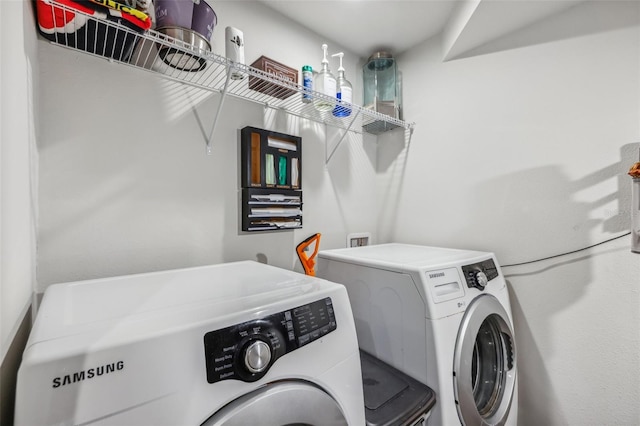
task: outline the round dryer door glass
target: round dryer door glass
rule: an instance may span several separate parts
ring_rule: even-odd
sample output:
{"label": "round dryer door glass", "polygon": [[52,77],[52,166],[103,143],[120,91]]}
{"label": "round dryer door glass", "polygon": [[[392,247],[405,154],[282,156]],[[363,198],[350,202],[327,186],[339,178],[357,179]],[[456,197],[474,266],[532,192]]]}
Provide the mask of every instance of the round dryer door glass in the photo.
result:
{"label": "round dryer door glass", "polygon": [[471,364],[471,377],[474,400],[479,413],[483,416],[491,416],[498,407],[494,404],[501,399],[504,392],[504,386],[506,381],[505,373],[512,368],[508,364],[513,362],[512,350],[510,339],[502,333],[500,325],[500,317],[492,315],[484,320],[476,337]]}
{"label": "round dryer door glass", "polygon": [[505,310],[495,297],[484,294],[473,301],[465,313],[458,335],[454,360],[454,387],[459,415],[464,425],[478,425],[483,424],[494,425],[503,424],[508,415],[515,386],[515,346],[512,327]]}

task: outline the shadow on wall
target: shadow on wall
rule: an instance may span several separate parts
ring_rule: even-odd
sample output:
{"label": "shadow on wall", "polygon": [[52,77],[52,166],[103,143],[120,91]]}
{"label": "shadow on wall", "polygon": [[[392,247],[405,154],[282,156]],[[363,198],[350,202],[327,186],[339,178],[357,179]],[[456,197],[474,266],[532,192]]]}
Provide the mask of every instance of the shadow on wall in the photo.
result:
{"label": "shadow on wall", "polygon": [[[560,354],[557,349],[558,339],[569,336],[572,325],[562,326],[560,330],[551,326],[551,318],[566,315],[565,307],[577,302],[570,300],[585,295],[588,286],[597,284],[592,282],[591,272],[588,266],[595,256],[612,253],[619,254],[622,249],[618,247],[602,251],[597,255],[591,254],[559,262],[548,263],[541,267],[524,273],[506,274],[519,356],[518,364],[519,400],[518,424],[522,426],[555,425],[571,424],[566,413],[578,410],[587,411],[592,409],[591,402],[587,397],[581,407],[567,407],[576,395],[568,395],[566,388],[556,391],[556,387],[566,384],[567,377],[575,377],[573,386],[577,390],[586,384],[597,383],[601,389],[607,389],[608,384],[600,382],[601,376],[626,374],[617,367],[606,373],[601,373],[606,363],[598,364],[577,361],[574,366],[570,356],[581,356],[577,351],[585,349],[602,357],[625,350],[627,343],[606,341],[599,334],[606,333],[607,324],[601,324],[586,335],[571,336],[563,344],[564,348]],[[637,383],[615,382],[622,390]],[[594,422],[602,420],[603,414],[594,414]],[[593,323],[586,320],[582,327],[593,327]],[[566,370],[561,378],[556,377],[559,369]],[[518,291],[514,290],[513,283],[519,279]],[[627,377],[633,382],[635,376],[632,371]],[[611,424],[628,424],[618,420]],[[628,414],[623,412],[620,418],[625,419]],[[581,323],[580,317],[573,317]],[[545,279],[539,279],[543,273]]]}
{"label": "shadow on wall", "polygon": [[640,8],[637,2],[631,1],[585,1],[562,12],[536,22],[524,28],[505,35],[496,40],[491,41],[458,56],[454,59],[459,59],[519,48],[573,38],[620,29],[637,25],[640,18]]}
{"label": "shadow on wall", "polygon": [[[594,208],[609,206],[603,210],[604,219],[602,223],[602,229],[604,232],[615,233],[629,230],[631,225],[630,221],[631,213],[631,180],[627,173],[630,168],[638,159],[638,153],[640,149],[640,143],[622,145],[620,151],[621,161],[610,165],[586,176],[575,182],[575,191],[583,190],[589,188],[598,184],[605,179],[616,176],[617,182],[617,191],[606,195],[591,202],[591,207]],[[611,206],[612,202],[616,206]]]}
{"label": "shadow on wall", "polygon": [[[534,424],[539,425],[568,424],[562,416],[562,412],[557,395],[553,388],[549,373],[545,365],[545,361],[537,345],[532,331],[525,317],[523,308],[517,296],[514,292],[511,282],[507,280],[515,331],[518,355],[518,395],[519,401],[518,424]],[[523,362],[523,354],[526,354],[526,362]],[[544,393],[538,392],[539,389],[545,389]]]}
{"label": "shadow on wall", "polygon": [[[493,224],[494,230],[484,228],[485,236],[479,241],[484,241],[487,247],[510,249],[505,254],[496,249],[497,258],[503,263],[507,259],[520,261],[545,257],[550,251],[566,244],[574,248],[589,246],[587,231],[577,229],[596,226],[589,218],[589,204],[572,200],[572,183],[559,166],[548,166],[523,171],[486,182],[475,188],[474,204],[487,206],[476,210],[474,224]],[[571,281],[563,281],[561,286],[554,280],[546,281],[544,286],[536,289],[538,294],[554,294],[537,307],[536,315],[528,314],[526,305],[522,305],[509,282],[513,318],[519,357],[518,365],[519,383],[519,424],[564,424],[562,410],[548,370],[546,357],[550,355],[553,333],[547,322],[539,323],[551,317],[584,296],[591,281],[591,270],[574,264]],[[545,330],[535,335],[528,322],[533,317],[535,328]],[[572,238],[558,238],[558,236],[567,234],[568,228]],[[493,207],[489,208],[487,200],[493,200]],[[496,220],[493,215],[504,220]]]}
{"label": "shadow on wall", "polygon": [[[327,129],[324,161],[322,165],[325,169],[331,184],[333,196],[337,207],[338,215],[340,220],[335,224],[335,230],[345,234],[349,227],[349,207],[345,205],[349,198],[349,189],[357,178],[357,164],[352,158],[348,149],[348,144],[357,143],[357,135],[349,132],[342,137],[340,131],[336,129]],[[316,176],[322,176],[322,171],[318,170]]]}
{"label": "shadow on wall", "polygon": [[[510,222],[513,228],[492,233],[511,240],[516,236],[521,243],[505,240],[498,246],[521,248],[516,255],[532,260],[554,254],[586,247],[592,244],[587,231],[600,226],[603,233],[618,233],[627,231],[630,224],[630,184],[626,171],[637,156],[639,144],[628,144],[621,147],[620,153],[622,160],[594,172],[576,181],[571,181],[555,166],[530,170],[483,184],[476,194],[480,199],[492,192],[501,191],[500,216],[519,218]],[[519,366],[519,422],[523,424],[567,424],[564,413],[547,366],[550,359],[554,359],[554,331],[548,321],[585,296],[592,281],[592,273],[588,266],[591,255],[539,265],[525,272],[505,273],[508,281],[519,354],[521,355]],[[612,178],[617,178],[616,190],[589,202],[576,201],[576,195]],[[518,277],[533,277],[545,272],[545,280],[536,280],[536,289],[522,287],[516,292],[511,282]],[[555,253],[549,253],[549,247],[556,248],[568,239],[570,245]],[[542,252],[535,252],[532,246],[541,248]],[[592,219],[598,212],[602,219]],[[508,264],[502,266],[510,271]],[[570,238],[560,238],[569,234]],[[509,222],[502,223],[506,228]]]}
{"label": "shadow on wall", "polygon": [[475,206],[473,220],[466,228],[458,230],[451,238],[458,242],[473,233],[478,236],[474,240],[483,242],[483,247],[469,247],[482,250],[491,246],[503,265],[533,260],[582,248],[592,244],[588,232],[594,230],[600,233],[615,234],[628,231],[630,226],[631,200],[631,181],[627,175],[628,170],[637,159],[640,143],[624,144],[620,149],[621,160],[594,171],[579,179],[573,181],[556,165],[547,166],[524,170],[477,183],[471,192],[475,195],[468,203]]}
{"label": "shadow on wall", "polygon": [[[397,129],[378,136],[378,144],[376,172],[387,174],[384,187],[380,187],[378,197],[380,204],[378,207],[378,242],[390,241],[396,233],[396,226],[397,222],[396,217],[402,191],[411,142],[412,134],[410,130]],[[401,133],[404,132],[404,136],[400,138]]]}

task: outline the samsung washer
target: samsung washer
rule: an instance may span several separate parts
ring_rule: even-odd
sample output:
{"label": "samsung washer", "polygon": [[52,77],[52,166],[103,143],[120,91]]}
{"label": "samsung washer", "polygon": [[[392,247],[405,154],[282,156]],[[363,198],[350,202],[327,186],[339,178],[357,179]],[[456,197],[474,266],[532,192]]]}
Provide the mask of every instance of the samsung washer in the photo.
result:
{"label": "samsung washer", "polygon": [[352,314],[345,288],[341,285],[254,262],[237,263],[53,285],[47,289],[26,348],[18,376],[15,425],[248,425],[314,424],[319,425],[361,425],[365,423],[360,360]]}
{"label": "samsung washer", "polygon": [[437,402],[428,423],[438,426],[463,425],[467,426],[517,424],[517,354],[509,298],[505,280],[493,253],[401,244],[382,245],[322,251],[318,254],[318,276],[344,284],[347,288],[352,306],[360,347],[366,351],[432,388],[436,393]]}

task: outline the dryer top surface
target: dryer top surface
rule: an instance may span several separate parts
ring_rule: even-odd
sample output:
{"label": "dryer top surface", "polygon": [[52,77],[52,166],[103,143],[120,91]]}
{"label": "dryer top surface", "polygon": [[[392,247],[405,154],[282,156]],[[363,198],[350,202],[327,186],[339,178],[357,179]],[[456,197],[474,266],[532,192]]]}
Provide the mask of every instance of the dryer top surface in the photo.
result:
{"label": "dryer top surface", "polygon": [[492,253],[484,252],[436,247],[394,243],[385,244],[330,250],[320,251],[318,255],[321,258],[392,270],[411,271],[430,269],[468,264],[473,263],[479,259],[483,259],[492,256]]}

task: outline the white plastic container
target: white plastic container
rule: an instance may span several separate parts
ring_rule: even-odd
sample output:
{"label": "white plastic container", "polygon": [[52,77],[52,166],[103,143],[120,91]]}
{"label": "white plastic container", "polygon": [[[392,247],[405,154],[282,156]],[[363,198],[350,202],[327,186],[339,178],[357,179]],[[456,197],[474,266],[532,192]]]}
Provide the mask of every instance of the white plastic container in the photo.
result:
{"label": "white plastic container", "polygon": [[[244,42],[244,36],[242,31],[234,27],[227,26],[225,30],[225,50],[226,56],[231,62],[245,65]],[[231,70],[231,79],[236,80],[241,80],[245,78],[245,74],[235,69]]]}
{"label": "white plastic container", "polygon": [[631,210],[631,228],[630,232],[631,236],[631,251],[635,253],[640,253],[640,161],[637,161],[630,169],[628,173],[632,178]]}
{"label": "white plastic container", "polygon": [[631,251],[635,253],[640,253],[640,178],[633,178],[632,188],[631,207]]}

